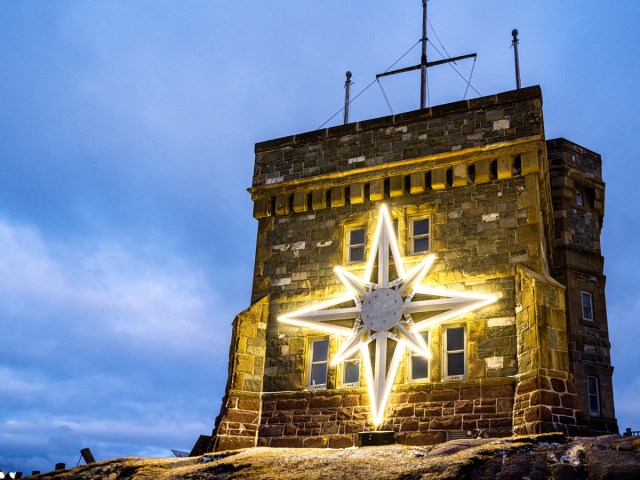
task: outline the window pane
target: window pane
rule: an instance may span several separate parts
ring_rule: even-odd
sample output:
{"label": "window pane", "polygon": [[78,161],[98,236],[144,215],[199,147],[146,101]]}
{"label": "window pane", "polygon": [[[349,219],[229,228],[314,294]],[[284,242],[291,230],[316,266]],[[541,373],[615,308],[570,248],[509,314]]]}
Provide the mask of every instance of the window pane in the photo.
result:
{"label": "window pane", "polygon": [[587,292],[582,292],[582,300],[583,318],[589,320],[593,320],[592,303],[592,299],[591,295]]}
{"label": "window pane", "polygon": [[359,383],[359,376],[360,364],[359,360],[354,360],[352,361],[346,361],[344,365],[344,383],[348,384],[351,383]]}
{"label": "window pane", "polygon": [[414,243],[413,252],[415,253],[428,251],[429,249],[429,237],[426,237],[422,238],[414,239]]}
{"label": "window pane", "polygon": [[418,220],[413,222],[413,235],[416,236],[421,235],[425,235],[429,233],[429,226],[427,218],[422,220]]}
{"label": "window pane", "polygon": [[312,365],[311,376],[311,385],[321,385],[326,384],[327,380],[327,363]]}
{"label": "window pane", "polygon": [[449,376],[460,375],[464,375],[464,351],[459,353],[448,353],[448,366],[447,375]]}
{"label": "window pane", "polygon": [[600,415],[600,404],[599,385],[597,377],[591,376],[587,376],[588,395],[589,405],[589,413],[592,415]]}
{"label": "window pane", "polygon": [[326,362],[328,358],[328,340],[313,341],[313,351],[312,362],[316,363],[317,362]]}
{"label": "window pane", "polygon": [[350,231],[350,235],[349,244],[351,245],[364,244],[365,242],[365,229],[355,229],[357,230],[352,230]]}
{"label": "window pane", "polygon": [[351,247],[350,250],[350,255],[349,260],[353,262],[358,261],[363,261],[365,257],[365,250],[363,246],[359,247]]}
{"label": "window pane", "polygon": [[447,351],[464,350],[464,330],[463,326],[458,328],[447,328]]}
{"label": "window pane", "polygon": [[411,378],[415,380],[416,379],[423,379],[428,378],[428,360],[421,356],[411,356]]}

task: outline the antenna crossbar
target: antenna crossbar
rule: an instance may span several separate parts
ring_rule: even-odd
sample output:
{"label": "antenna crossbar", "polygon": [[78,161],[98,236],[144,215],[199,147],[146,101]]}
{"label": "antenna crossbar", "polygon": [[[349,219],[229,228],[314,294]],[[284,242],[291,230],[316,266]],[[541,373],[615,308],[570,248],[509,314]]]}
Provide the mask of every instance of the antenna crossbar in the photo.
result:
{"label": "antenna crossbar", "polygon": [[[469,54],[436,61],[431,62],[427,62],[426,67],[432,67],[444,64],[450,63],[470,58],[476,58],[478,54],[474,53],[473,54]],[[395,74],[403,73],[415,70],[421,69],[422,64],[418,64],[413,66],[386,72],[376,75],[376,79],[387,76]]]}

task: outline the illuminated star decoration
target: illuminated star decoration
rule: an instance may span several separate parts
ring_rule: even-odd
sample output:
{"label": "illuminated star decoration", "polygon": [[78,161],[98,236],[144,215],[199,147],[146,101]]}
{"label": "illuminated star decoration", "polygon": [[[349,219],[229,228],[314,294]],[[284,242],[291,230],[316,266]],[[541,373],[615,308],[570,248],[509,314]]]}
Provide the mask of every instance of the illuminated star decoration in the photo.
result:
{"label": "illuminated star decoration", "polygon": [[[431,354],[420,333],[436,325],[497,301],[494,295],[463,293],[419,285],[435,260],[435,255],[429,255],[410,272],[405,271],[388,208],[383,204],[380,210],[375,234],[363,277],[359,277],[339,267],[334,270],[348,291],[346,295],[282,315],[277,319],[284,324],[309,328],[346,337],[331,363],[335,365],[351,358],[359,350],[363,361],[369,392],[373,422],[376,427],[382,423],[388,398],[403,354],[406,347],[429,360]],[[387,345],[389,339],[397,343],[387,370]],[[374,363],[372,367],[368,346],[372,341],[376,341]],[[328,322],[351,319],[354,325],[350,328]],[[390,281],[390,252],[398,278]],[[422,320],[413,322],[412,315],[425,312],[432,315]],[[377,283],[371,280],[377,256]],[[429,296],[426,300],[412,300],[416,294]],[[347,308],[341,304],[354,304]]]}

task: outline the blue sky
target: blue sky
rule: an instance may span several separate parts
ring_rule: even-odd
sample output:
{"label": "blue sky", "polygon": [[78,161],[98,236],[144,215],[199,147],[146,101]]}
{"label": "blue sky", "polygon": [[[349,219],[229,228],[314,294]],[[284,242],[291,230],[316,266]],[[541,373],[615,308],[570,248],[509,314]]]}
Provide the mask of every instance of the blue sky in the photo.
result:
{"label": "blue sky", "polygon": [[[352,70],[355,95],[420,39],[420,0],[281,1],[45,1],[2,1],[0,5],[0,469],[49,470],[59,461],[75,466],[82,447],[90,447],[97,459],[128,455],[169,456],[171,448],[190,449],[198,435],[210,433],[225,385],[230,322],[249,303],[256,228],[249,196],[255,142],[315,129],[342,106],[345,70]],[[472,83],[483,96],[514,88],[510,29],[519,28],[523,85],[542,85],[547,138],[564,137],[602,154],[607,193],[603,240],[618,425],[640,429],[639,406],[640,275],[637,137],[640,3],[630,0],[602,3],[594,0],[564,1],[430,0],[429,13],[437,34],[451,55],[478,52]],[[418,108],[418,72],[382,81],[395,113]],[[430,72],[430,101],[437,104],[461,99],[466,86],[449,67],[437,67]],[[351,105],[352,121],[390,114],[376,84]],[[418,47],[399,66],[415,65],[420,57]],[[459,62],[460,72],[468,76],[473,62]]]}

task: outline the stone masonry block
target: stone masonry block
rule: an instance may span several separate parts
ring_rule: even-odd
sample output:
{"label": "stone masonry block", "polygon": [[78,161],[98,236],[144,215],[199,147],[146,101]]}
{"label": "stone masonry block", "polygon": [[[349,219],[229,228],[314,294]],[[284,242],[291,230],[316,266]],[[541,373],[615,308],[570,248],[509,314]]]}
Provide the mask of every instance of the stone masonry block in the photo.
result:
{"label": "stone masonry block", "polygon": [[441,190],[445,189],[446,185],[446,172],[445,168],[437,168],[431,171],[431,186],[433,190]]}
{"label": "stone masonry block", "polygon": [[521,171],[523,175],[539,171],[538,155],[536,151],[529,151],[521,154]]}
{"label": "stone masonry block", "polygon": [[324,189],[319,190],[314,190],[312,193],[312,206],[313,210],[319,210],[327,208],[326,199],[326,193]]}
{"label": "stone masonry block", "polygon": [[511,156],[502,156],[497,159],[497,170],[498,179],[508,179],[512,177],[512,160]]}
{"label": "stone masonry block", "polygon": [[354,442],[353,435],[330,435],[329,438],[329,448],[349,448],[353,446]]}
{"label": "stone masonry block", "polygon": [[467,168],[465,164],[460,164],[453,167],[453,186],[463,186],[467,185],[467,179],[468,181],[467,172]]}
{"label": "stone masonry block", "polygon": [[370,200],[375,201],[382,200],[384,197],[384,183],[383,179],[375,179],[370,182]]}
{"label": "stone masonry block", "polygon": [[306,192],[295,192],[293,198],[293,208],[294,212],[299,213],[304,212],[308,210],[308,196]]}
{"label": "stone masonry block", "polygon": [[216,447],[216,451],[223,451],[240,449],[245,448],[250,448],[255,446],[255,439],[252,437],[228,436],[220,436],[217,443]]}
{"label": "stone masonry block", "polygon": [[337,186],[331,188],[331,207],[340,207],[344,206],[346,202],[345,193],[345,186]]}
{"label": "stone masonry block", "polygon": [[254,365],[254,359],[256,358],[250,355],[242,354],[236,354],[236,363],[235,367],[236,371],[246,373],[253,373]]}
{"label": "stone masonry block", "polygon": [[426,188],[426,184],[425,177],[424,173],[420,172],[415,172],[410,175],[410,194],[417,194],[425,192]]}
{"label": "stone masonry block", "polygon": [[259,198],[254,201],[254,205],[253,214],[254,218],[259,219],[271,216],[271,199],[263,197],[264,198]]}
{"label": "stone masonry block", "polygon": [[488,183],[490,180],[490,165],[488,160],[485,159],[475,162],[475,182],[478,184]]}
{"label": "stone masonry block", "polygon": [[287,195],[278,195],[276,198],[276,214],[279,215],[285,215],[289,213],[289,196]]}
{"label": "stone masonry block", "polygon": [[363,183],[356,183],[349,185],[350,201],[351,204],[360,204],[364,202],[364,187]]}
{"label": "stone masonry block", "polygon": [[404,176],[400,175],[390,177],[390,197],[401,197],[405,193],[404,188]]}

